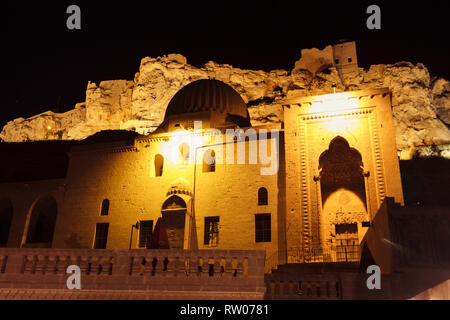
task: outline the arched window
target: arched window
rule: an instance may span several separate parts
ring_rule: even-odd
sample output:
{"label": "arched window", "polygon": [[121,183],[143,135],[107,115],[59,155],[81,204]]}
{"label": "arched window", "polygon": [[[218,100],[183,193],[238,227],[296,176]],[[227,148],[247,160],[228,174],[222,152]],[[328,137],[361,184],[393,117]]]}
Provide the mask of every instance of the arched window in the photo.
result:
{"label": "arched window", "polygon": [[155,171],[155,177],[162,176],[163,172],[164,160],[163,156],[159,154],[158,153],[155,157],[154,161]]}
{"label": "arched window", "polygon": [[215,158],[215,154],[214,150],[209,149],[205,151],[203,158],[203,172],[215,172],[215,163],[216,159]]}
{"label": "arched window", "polygon": [[183,143],[181,144],[180,144],[179,148],[181,160],[181,162],[183,165],[188,163],[190,154],[190,149],[188,144],[187,143]]}
{"label": "arched window", "polygon": [[258,190],[258,205],[267,205],[268,203],[268,192],[266,188],[263,187]]}
{"label": "arched window", "polygon": [[104,199],[102,202],[101,210],[100,215],[103,216],[107,216],[109,213],[109,201],[108,199]]}

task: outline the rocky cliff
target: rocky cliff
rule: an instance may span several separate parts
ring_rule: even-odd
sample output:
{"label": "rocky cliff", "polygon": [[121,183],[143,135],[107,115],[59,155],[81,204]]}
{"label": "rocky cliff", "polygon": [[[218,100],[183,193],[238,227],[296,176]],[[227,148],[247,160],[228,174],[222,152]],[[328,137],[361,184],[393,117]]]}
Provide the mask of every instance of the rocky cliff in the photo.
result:
{"label": "rocky cliff", "polygon": [[372,65],[369,70],[359,69],[359,73],[350,75],[342,76],[335,67],[330,66],[315,73],[300,67],[304,62],[298,61],[292,71],[276,70],[268,72],[235,68],[229,65],[209,62],[200,68],[189,65],[183,55],[171,54],[159,58],[143,58],[139,70],[133,81],[121,80],[103,81],[98,85],[89,81],[86,92],[86,101],[76,105],[73,110],[60,114],[49,111],[27,119],[19,118],[7,123],[0,134],[0,138],[10,142],[52,139],[82,139],[101,130],[112,129],[122,129],[133,130],[143,134],[151,133],[162,122],[167,104],[176,92],[188,83],[199,79],[214,78],[230,85],[241,94],[248,106],[253,125],[283,121],[281,102],[284,98],[294,95],[313,95],[333,92],[333,83],[338,91],[388,87],[392,92],[392,101],[397,143],[401,147],[450,143],[450,82],[444,79],[431,79],[428,71],[424,65],[401,62],[390,65]]}

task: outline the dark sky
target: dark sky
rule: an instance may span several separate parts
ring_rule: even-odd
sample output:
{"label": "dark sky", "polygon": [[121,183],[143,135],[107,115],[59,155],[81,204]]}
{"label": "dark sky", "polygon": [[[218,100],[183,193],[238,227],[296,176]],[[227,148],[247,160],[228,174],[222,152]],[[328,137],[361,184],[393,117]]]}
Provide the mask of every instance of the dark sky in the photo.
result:
{"label": "dark sky", "polygon": [[[392,1],[388,2],[372,1],[256,1],[164,1],[92,1],[86,2],[73,0],[53,2],[43,1],[2,3],[2,22],[7,25],[1,30],[7,32],[2,37],[3,78],[7,84],[1,100],[0,126],[17,117],[27,117],[49,110],[61,112],[74,108],[75,103],[84,101],[87,82],[116,79],[133,79],[142,58],[146,56],[155,57],[170,53],[181,53],[187,57],[188,63],[199,66],[210,60],[242,68],[270,70],[275,69],[291,69],[299,58],[301,48],[322,47],[342,39],[356,40],[359,66],[368,68],[372,64],[386,64],[400,61],[423,62],[429,69],[432,76],[450,78],[449,14],[444,1]],[[75,3],[81,7],[82,30],[68,30],[66,26],[66,7]],[[366,9],[372,3],[381,7],[381,30],[369,30],[366,26],[367,14]]]}

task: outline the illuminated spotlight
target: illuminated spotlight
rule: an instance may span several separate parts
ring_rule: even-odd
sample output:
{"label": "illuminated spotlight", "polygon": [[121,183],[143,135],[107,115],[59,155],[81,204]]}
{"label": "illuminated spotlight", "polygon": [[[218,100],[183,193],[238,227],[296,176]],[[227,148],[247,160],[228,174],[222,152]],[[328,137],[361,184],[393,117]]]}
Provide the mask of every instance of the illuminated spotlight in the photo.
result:
{"label": "illuminated spotlight", "polygon": [[47,127],[47,130],[51,130],[52,128],[49,124]]}

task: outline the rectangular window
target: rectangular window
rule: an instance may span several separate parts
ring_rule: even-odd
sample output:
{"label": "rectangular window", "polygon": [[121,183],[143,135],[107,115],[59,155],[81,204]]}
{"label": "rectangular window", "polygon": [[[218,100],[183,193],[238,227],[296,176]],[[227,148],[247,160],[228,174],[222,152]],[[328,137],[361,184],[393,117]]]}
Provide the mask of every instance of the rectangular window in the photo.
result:
{"label": "rectangular window", "polygon": [[104,249],[106,248],[107,240],[108,235],[109,223],[97,223],[96,226],[94,249]]}
{"label": "rectangular window", "polygon": [[143,221],[140,221],[139,228],[139,248],[150,248],[151,238],[153,227],[153,220],[147,220]]}
{"label": "rectangular window", "polygon": [[218,245],[219,227],[219,217],[217,216],[215,217],[205,217],[204,241],[204,245],[208,245],[209,246],[214,247]]}
{"label": "rectangular window", "polygon": [[269,214],[255,214],[255,242],[271,242],[271,215]]}

